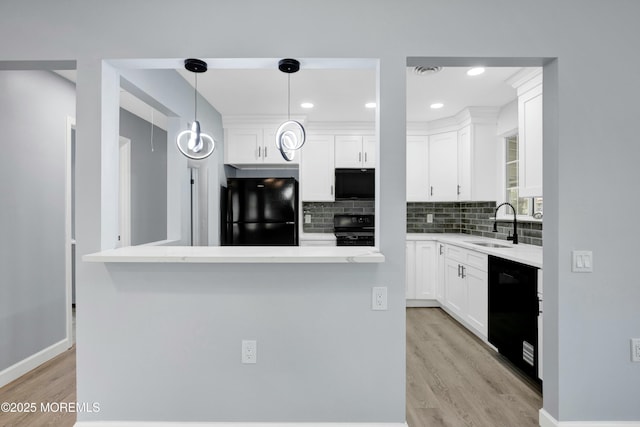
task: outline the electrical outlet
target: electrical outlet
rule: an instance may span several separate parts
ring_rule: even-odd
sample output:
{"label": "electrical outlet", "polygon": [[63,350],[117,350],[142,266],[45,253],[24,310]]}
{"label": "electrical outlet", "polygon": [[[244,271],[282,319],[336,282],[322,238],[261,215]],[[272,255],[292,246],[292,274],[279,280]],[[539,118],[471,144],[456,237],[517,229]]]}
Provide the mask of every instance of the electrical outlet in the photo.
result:
{"label": "electrical outlet", "polygon": [[312,219],[312,218],[311,214],[304,214],[304,223],[306,224],[310,224]]}
{"label": "electrical outlet", "polygon": [[631,358],[632,362],[640,362],[640,338],[632,338],[631,341]]}
{"label": "electrical outlet", "polygon": [[372,293],[372,310],[387,310],[387,287],[374,287]]}
{"label": "electrical outlet", "polygon": [[242,340],[242,364],[255,364],[257,360],[257,341],[253,340]]}
{"label": "electrical outlet", "polygon": [[428,215],[427,213],[427,223],[433,223],[433,214],[429,213]]}

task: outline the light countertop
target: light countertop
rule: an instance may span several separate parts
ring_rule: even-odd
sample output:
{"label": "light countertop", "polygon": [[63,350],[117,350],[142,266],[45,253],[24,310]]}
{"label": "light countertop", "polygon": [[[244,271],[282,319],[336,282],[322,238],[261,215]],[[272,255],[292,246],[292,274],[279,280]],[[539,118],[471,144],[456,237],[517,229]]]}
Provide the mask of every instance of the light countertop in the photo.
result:
{"label": "light countertop", "polygon": [[385,259],[384,255],[377,249],[372,247],[307,247],[293,246],[271,247],[247,246],[209,246],[205,247],[175,246],[134,246],[108,250],[92,254],[84,255],[82,259],[87,262],[120,263],[126,262],[131,263],[382,263]]}
{"label": "light countertop", "polygon": [[331,233],[301,233],[299,237],[299,240],[303,241],[307,241],[311,240],[316,241],[333,241],[337,240],[335,234]]}
{"label": "light countertop", "polygon": [[[437,241],[446,244],[450,244],[490,255],[492,255],[529,265],[542,269],[543,265],[543,248],[539,246],[526,244],[520,244],[514,245],[509,241],[476,236],[465,234],[429,233],[407,233],[406,240],[423,241]],[[508,248],[494,248],[477,245],[469,242],[490,242],[508,246]]]}

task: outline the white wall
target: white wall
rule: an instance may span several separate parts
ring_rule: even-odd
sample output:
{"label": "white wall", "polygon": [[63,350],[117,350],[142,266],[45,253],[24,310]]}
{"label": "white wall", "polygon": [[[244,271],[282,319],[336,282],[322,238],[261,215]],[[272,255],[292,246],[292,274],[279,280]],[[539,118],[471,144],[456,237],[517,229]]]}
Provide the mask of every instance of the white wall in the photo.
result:
{"label": "white wall", "polygon": [[11,369],[21,369],[15,365],[47,348],[66,339],[65,234],[66,118],[75,116],[75,92],[71,83],[49,71],[0,71],[0,215],[0,373],[9,368],[0,378],[0,386],[7,379],[13,379]]}
{"label": "white wall", "polygon": [[[291,383],[303,378],[317,387],[307,416],[320,421],[338,417],[356,420],[402,420],[404,416],[404,311],[401,307],[404,259],[404,149],[398,142],[405,139],[405,65],[407,56],[435,57],[558,58],[545,66],[545,151],[544,156],[545,240],[545,408],[558,420],[639,420],[640,365],[629,362],[629,337],[639,336],[640,289],[636,282],[636,243],[631,229],[640,201],[633,193],[640,176],[635,114],[640,93],[640,81],[637,77],[640,3],[633,0],[583,0],[520,2],[459,0],[350,1],[329,0],[302,5],[294,0],[193,1],[169,2],[150,8],[147,2],[115,1],[97,5],[77,0],[66,3],[66,8],[40,0],[0,4],[0,39],[14,41],[0,45],[0,60],[78,59],[78,130],[80,173],[84,179],[78,189],[80,254],[101,249],[100,225],[110,227],[101,202],[100,149],[104,102],[102,83],[110,81],[111,71],[101,63],[102,58],[267,57],[368,57],[380,59],[380,207],[380,244],[389,261],[368,271],[351,265],[339,270],[297,265],[285,283],[275,284],[276,271],[269,270],[264,288],[252,283],[263,267],[249,265],[232,273],[231,267],[200,267],[188,292],[160,280],[175,300],[217,290],[230,311],[250,314],[274,327],[259,339],[282,350],[296,340],[299,323],[314,322],[326,333],[325,344],[338,355],[331,365],[323,364],[320,357],[290,365],[256,365],[255,376],[244,375],[241,384],[253,386],[252,401],[265,406],[244,407],[236,416],[251,419],[288,419],[292,405],[279,399],[290,395]],[[78,319],[78,399],[104,398],[105,410],[98,417],[117,419],[131,414],[130,407],[108,405],[121,397],[108,391],[110,382],[95,367],[94,362],[107,363],[94,349],[102,336],[114,337],[113,316],[104,315],[91,326]],[[81,268],[79,298],[97,308],[137,300],[136,285],[143,293],[152,286],[144,282],[145,266],[132,266],[108,272],[100,265]],[[330,310],[314,309],[310,320],[293,306],[290,322],[271,321],[267,304],[282,288],[300,292],[292,302],[337,300]],[[390,286],[391,309],[382,330],[373,331],[378,321],[368,322],[366,290],[372,283]],[[163,337],[179,338],[183,330],[166,330],[168,297],[160,293],[149,295],[158,311],[155,320],[137,318],[132,307],[127,307],[128,318],[115,320],[119,326],[154,322]],[[112,348],[111,361],[119,369],[148,376],[172,375],[174,364],[151,357],[134,369],[120,348]],[[384,378],[359,387],[336,374],[336,363],[346,366],[362,359],[366,353],[365,367],[384,366]],[[572,274],[569,261],[572,249],[594,250],[594,274]],[[211,342],[204,328],[199,364],[212,359],[207,352],[235,350]],[[352,323],[360,327],[353,333],[358,345],[330,338]],[[218,273],[233,278],[236,288],[203,279]],[[295,288],[292,282],[302,277],[321,278],[336,284],[324,289],[316,278]],[[112,285],[108,276],[116,273],[134,288]],[[192,278],[185,270],[162,268],[168,276]],[[242,324],[236,323],[230,332],[236,344],[243,335]],[[363,404],[361,399],[378,393],[390,399]],[[227,413],[224,408],[204,414],[210,420]],[[341,402],[328,401],[330,395],[344,388]],[[231,363],[210,363],[210,369],[224,371]],[[248,300],[234,300],[233,292],[247,291]],[[226,403],[239,408],[240,396]],[[306,341],[300,351],[317,349]],[[190,26],[177,25],[181,17],[189,20]],[[140,31],[140,22],[154,22]],[[292,337],[287,343],[280,341],[282,335]]]}

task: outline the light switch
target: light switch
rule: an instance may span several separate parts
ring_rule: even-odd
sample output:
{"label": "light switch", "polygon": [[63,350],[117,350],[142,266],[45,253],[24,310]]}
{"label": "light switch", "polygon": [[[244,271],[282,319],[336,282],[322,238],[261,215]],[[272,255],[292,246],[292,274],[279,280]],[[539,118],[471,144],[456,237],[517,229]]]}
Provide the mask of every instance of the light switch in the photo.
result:
{"label": "light switch", "polygon": [[588,273],[593,272],[593,256],[592,251],[587,251],[579,250],[581,251],[574,250],[572,253],[572,272],[579,272]]}

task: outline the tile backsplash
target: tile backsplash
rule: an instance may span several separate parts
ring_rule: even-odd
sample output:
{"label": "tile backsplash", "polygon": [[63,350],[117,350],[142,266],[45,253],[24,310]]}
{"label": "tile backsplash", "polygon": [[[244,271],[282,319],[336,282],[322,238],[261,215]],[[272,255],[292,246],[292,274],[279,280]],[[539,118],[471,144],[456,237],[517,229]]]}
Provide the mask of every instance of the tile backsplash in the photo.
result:
{"label": "tile backsplash", "polygon": [[[408,202],[407,207],[407,221],[406,225],[408,233],[460,233],[506,240],[507,236],[512,232],[512,221],[498,222],[498,233],[493,233],[493,217],[497,202]],[[303,231],[310,233],[333,233],[333,215],[337,213],[356,214],[374,214],[374,201],[339,201],[337,202],[303,202],[303,213],[311,215],[311,223],[303,225]],[[542,223],[534,222],[518,222],[518,234],[520,243],[542,246]],[[427,222],[429,215],[432,215],[432,223]]]}
{"label": "tile backsplash", "polygon": [[[334,214],[374,214],[374,201],[355,201],[317,202],[303,202],[303,213],[302,217],[303,223],[303,231],[307,233],[333,233],[333,218]],[[305,213],[311,215],[311,223],[307,224],[303,222]]]}

